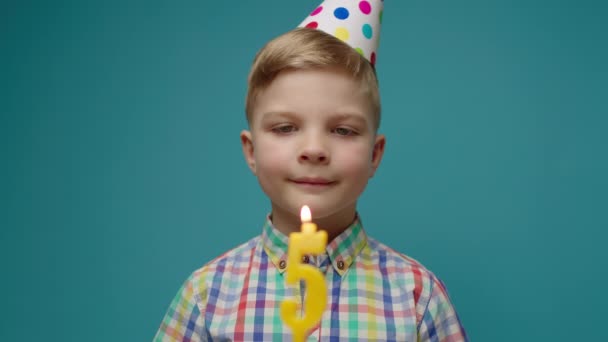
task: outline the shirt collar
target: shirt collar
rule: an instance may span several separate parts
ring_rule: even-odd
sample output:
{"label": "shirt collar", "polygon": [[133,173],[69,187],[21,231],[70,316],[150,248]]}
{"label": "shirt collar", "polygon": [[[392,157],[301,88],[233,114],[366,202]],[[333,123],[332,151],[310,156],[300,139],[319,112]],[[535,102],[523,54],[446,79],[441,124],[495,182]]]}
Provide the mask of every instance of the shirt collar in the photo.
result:
{"label": "shirt collar", "polygon": [[277,230],[272,224],[270,217],[268,217],[263,227],[261,239],[264,249],[269,257],[270,260],[281,273],[285,271],[287,256],[288,236]]}
{"label": "shirt collar", "polygon": [[361,222],[358,215],[354,222],[345,230],[329,243],[326,249],[328,255],[336,272],[343,276],[354,262],[355,259],[367,243],[367,238]]}
{"label": "shirt collar", "polygon": [[[317,265],[323,264],[323,260],[328,257],[335,271],[342,276],[347,272],[350,267],[354,262],[356,257],[367,243],[367,236],[363,228],[361,221],[358,216],[354,222],[346,229],[327,245],[325,255],[319,256],[316,260]],[[266,252],[270,260],[282,274],[286,269],[288,241],[288,237],[274,227],[269,217],[268,217],[263,227],[261,241]]]}

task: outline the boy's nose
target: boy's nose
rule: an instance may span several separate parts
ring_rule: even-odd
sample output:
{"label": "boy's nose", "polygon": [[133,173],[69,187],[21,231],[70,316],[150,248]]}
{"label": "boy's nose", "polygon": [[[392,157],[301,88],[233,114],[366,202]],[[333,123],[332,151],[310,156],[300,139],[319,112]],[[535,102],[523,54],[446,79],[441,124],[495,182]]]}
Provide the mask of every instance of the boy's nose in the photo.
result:
{"label": "boy's nose", "polygon": [[327,150],[324,146],[321,141],[313,139],[308,141],[306,145],[302,148],[298,158],[300,162],[317,163],[321,163],[321,164],[329,162],[329,154]]}

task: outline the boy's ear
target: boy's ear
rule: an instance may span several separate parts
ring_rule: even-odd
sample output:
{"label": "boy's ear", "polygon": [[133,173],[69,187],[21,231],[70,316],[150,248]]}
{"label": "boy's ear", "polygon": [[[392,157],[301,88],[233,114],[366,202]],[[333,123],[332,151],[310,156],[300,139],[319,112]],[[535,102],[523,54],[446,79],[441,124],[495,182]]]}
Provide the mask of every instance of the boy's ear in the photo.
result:
{"label": "boy's ear", "polygon": [[256,168],[254,154],[254,145],[253,145],[251,132],[247,130],[243,130],[240,134],[240,138],[244,156],[247,164],[255,176],[256,172]]}
{"label": "boy's ear", "polygon": [[386,139],[384,135],[380,134],[376,136],[373,149],[372,160],[370,174],[369,178],[373,177],[382,159],[385,147]]}

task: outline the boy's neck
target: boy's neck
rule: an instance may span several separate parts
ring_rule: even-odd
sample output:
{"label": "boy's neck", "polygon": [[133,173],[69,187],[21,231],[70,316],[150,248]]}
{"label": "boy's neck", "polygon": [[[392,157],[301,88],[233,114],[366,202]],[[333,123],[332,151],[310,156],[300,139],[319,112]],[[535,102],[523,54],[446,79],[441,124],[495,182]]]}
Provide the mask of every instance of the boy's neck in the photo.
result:
{"label": "boy's neck", "polygon": [[[347,210],[338,214],[323,218],[313,218],[313,222],[317,225],[318,229],[326,231],[328,235],[328,243],[330,242],[348,228],[353,223],[356,218],[356,211],[354,208],[351,210]],[[301,229],[301,220],[299,215],[294,215],[279,208],[274,207],[271,214],[271,220],[274,227],[287,236],[293,232],[299,232]]]}

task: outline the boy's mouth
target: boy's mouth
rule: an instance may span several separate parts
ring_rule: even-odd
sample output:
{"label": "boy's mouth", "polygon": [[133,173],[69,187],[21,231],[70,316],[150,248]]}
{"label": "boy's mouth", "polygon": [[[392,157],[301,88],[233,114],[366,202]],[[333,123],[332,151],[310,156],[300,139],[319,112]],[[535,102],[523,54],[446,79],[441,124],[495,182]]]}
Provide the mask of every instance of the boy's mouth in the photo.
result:
{"label": "boy's mouth", "polygon": [[337,182],[323,178],[319,177],[303,177],[299,178],[291,179],[292,182],[301,185],[309,186],[322,187],[332,185]]}

